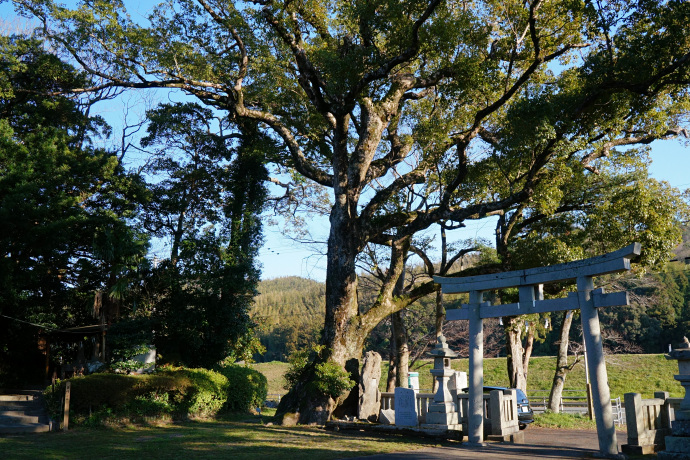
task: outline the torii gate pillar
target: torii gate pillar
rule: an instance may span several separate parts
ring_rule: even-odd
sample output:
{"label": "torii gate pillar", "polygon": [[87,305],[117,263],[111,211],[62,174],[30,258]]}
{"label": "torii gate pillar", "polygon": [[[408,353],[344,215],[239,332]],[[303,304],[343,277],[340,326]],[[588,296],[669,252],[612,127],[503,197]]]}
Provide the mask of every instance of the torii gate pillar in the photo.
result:
{"label": "torii gate pillar", "polygon": [[618,446],[611,404],[610,391],[609,387],[598,312],[591,297],[594,287],[592,277],[577,277],[577,286],[583,336],[586,346],[586,357],[592,378],[592,396],[600,451],[612,455],[618,454]]}
{"label": "torii gate pillar", "polygon": [[[469,335],[470,339],[469,350],[469,385],[470,391],[468,405],[469,412],[467,417],[468,431],[468,441],[473,444],[481,444],[483,441],[483,422],[484,418],[483,407],[483,360],[484,346],[483,321],[480,315],[480,308],[482,300],[482,291],[470,291],[469,308],[470,308]],[[476,391],[477,388],[481,390]]]}

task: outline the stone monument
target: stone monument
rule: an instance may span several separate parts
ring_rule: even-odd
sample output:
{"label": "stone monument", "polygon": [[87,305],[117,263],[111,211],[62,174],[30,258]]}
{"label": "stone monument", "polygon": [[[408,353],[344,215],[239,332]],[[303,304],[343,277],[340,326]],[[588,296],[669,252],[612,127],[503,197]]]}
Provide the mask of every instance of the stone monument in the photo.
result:
{"label": "stone monument", "polygon": [[434,401],[429,405],[426,417],[426,423],[421,427],[426,428],[452,430],[462,430],[458,420],[458,412],[456,402],[452,396],[449,387],[449,379],[455,376],[455,372],[450,365],[450,359],[458,355],[448,347],[445,337],[441,334],[435,347],[430,353],[434,359],[434,367],[430,372],[437,380],[437,390],[434,396]]}
{"label": "stone monument", "polygon": [[416,396],[416,392],[412,389],[397,387],[396,386],[394,394],[395,425],[401,427],[418,427],[418,418]]}
{"label": "stone monument", "polygon": [[378,387],[381,375],[381,355],[373,351],[370,351],[365,354],[364,361],[360,376],[359,391],[358,418],[361,420],[366,420],[374,422],[378,419],[381,403],[381,393]]}
{"label": "stone monument", "polygon": [[665,450],[657,453],[657,458],[661,460],[676,460],[683,459],[690,460],[690,392],[688,391],[690,387],[690,342],[686,337],[683,344],[669,353],[665,358],[678,360],[679,374],[673,377],[685,388],[685,396],[680,405],[679,409],[675,411],[675,419],[672,423],[671,431],[673,435],[665,437]]}

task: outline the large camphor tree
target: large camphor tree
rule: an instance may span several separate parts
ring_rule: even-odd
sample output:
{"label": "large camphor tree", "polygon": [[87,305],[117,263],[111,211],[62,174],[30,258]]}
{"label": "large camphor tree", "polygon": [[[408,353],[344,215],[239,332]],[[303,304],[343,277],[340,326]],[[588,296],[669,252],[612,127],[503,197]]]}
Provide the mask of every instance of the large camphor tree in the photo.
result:
{"label": "large camphor tree", "polygon": [[[413,235],[441,221],[456,224],[497,215],[503,219],[501,238],[509,241],[518,219],[544,219],[562,210],[563,188],[574,177],[596,175],[600,166],[614,158],[623,169],[648,162],[645,150],[630,148],[682,134],[689,104],[690,62],[690,3],[682,1],[545,1],[364,0],[346,1],[300,0],[170,0],[153,9],[146,19],[131,20],[119,1],[88,1],[73,11],[59,7],[48,0],[14,0],[21,11],[40,21],[40,32],[102,82],[95,87],[176,88],[223,112],[238,126],[252,125],[277,141],[283,149],[265,159],[302,181],[327,189],[330,194],[326,310],[320,359],[354,371],[368,333],[384,318],[435,289],[429,282],[396,297],[393,292]],[[281,403],[279,413],[298,413],[299,422],[324,422],[340,401],[313,382],[320,374],[307,371]],[[390,248],[389,265],[377,299],[365,310],[358,305],[356,259],[369,242]],[[415,193],[416,206],[395,206],[402,193]],[[659,255],[662,249],[650,236],[644,250]],[[649,229],[629,228],[625,237],[635,237]]]}

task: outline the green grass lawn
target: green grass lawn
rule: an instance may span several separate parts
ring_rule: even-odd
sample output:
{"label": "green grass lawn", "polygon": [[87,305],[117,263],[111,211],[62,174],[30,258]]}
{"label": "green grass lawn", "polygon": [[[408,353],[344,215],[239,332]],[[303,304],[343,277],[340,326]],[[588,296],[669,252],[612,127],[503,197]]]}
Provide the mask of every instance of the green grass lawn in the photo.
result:
{"label": "green grass lawn", "polygon": [[[667,391],[674,397],[684,397],[684,389],[672,376],[678,373],[677,361],[667,360],[660,354],[647,355],[606,355],[608,380],[612,398],[623,397],[625,393],[632,392],[641,393],[643,398],[652,398],[655,391]],[[530,395],[536,390],[550,390],[555,370],[555,357],[533,357],[530,361],[527,390]],[[506,358],[486,358],[484,362],[484,377],[485,385],[508,386]],[[565,389],[584,390],[586,381],[584,363],[580,362],[566,378]],[[431,360],[426,360],[415,364],[411,370],[419,372],[420,388],[432,388],[430,369],[434,366]],[[468,372],[468,359],[452,360],[452,368]],[[382,371],[382,390],[385,386],[385,376],[387,372],[387,365]],[[544,394],[548,397],[548,392]]]}
{"label": "green grass lawn", "polygon": [[541,414],[535,414],[534,421],[530,426],[548,428],[575,430],[596,430],[596,423],[594,420],[590,420],[588,416],[579,414],[545,412]]}
{"label": "green grass lawn", "polygon": [[[641,393],[644,398],[652,398],[655,391],[667,391],[674,397],[684,397],[684,389],[672,376],[678,372],[677,362],[673,360],[666,360],[662,354],[650,354],[646,355],[606,355],[608,379],[612,398],[620,397],[629,392]],[[555,357],[533,357],[530,361],[528,376],[528,392],[531,396],[535,390],[550,390],[555,368]],[[288,367],[285,362],[255,363],[253,367],[263,373],[268,379],[269,393],[285,393],[283,376]],[[484,363],[484,379],[486,385],[508,386],[506,358],[485,358]],[[565,389],[581,390],[585,389],[585,374],[584,363],[580,362],[567,377]],[[433,366],[431,359],[416,362],[410,370],[419,372],[421,389],[427,389],[432,387],[430,370]],[[468,359],[456,359],[451,362],[454,369],[468,372]],[[380,387],[385,392],[388,364],[383,363]]]}
{"label": "green grass lawn", "polygon": [[9,460],[20,459],[157,459],[180,460],[189,458],[200,459],[230,458],[234,460],[267,458],[276,459],[308,458],[312,460],[350,457],[412,450],[443,445],[436,441],[389,435],[385,436],[349,431],[343,434],[314,427],[286,427],[265,425],[267,418],[247,415],[219,421],[189,422],[153,426],[113,428],[80,428],[62,432],[0,437],[0,458]]}
{"label": "green grass lawn", "polygon": [[263,363],[255,363],[250,366],[260,372],[267,378],[268,386],[268,394],[286,394],[284,374],[287,372],[289,366],[287,363],[276,361]]}

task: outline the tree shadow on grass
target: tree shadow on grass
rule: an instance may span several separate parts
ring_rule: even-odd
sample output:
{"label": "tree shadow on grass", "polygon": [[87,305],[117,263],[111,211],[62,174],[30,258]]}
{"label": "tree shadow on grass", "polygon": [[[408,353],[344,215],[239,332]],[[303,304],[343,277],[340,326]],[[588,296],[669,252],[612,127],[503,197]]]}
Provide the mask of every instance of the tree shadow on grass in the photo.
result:
{"label": "tree shadow on grass", "polygon": [[234,460],[264,458],[281,459],[308,458],[312,460],[340,458],[370,455],[379,453],[398,452],[449,444],[436,441],[350,431],[334,433],[317,427],[299,426],[295,427],[271,426],[264,425],[249,416],[244,416],[246,422],[218,421],[200,421],[178,422],[158,425],[117,427],[96,429],[90,428],[79,428],[62,433],[51,433],[0,438],[0,451],[10,453],[8,458],[19,459],[101,458],[122,460],[130,458],[161,459],[173,460],[187,458],[230,458]]}

